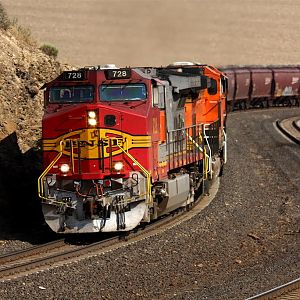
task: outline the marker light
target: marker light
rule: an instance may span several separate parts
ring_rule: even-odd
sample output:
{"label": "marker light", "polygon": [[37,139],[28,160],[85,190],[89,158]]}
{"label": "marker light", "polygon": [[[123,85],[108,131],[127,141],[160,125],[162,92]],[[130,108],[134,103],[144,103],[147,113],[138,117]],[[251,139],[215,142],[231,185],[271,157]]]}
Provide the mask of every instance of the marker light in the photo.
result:
{"label": "marker light", "polygon": [[117,171],[118,171],[122,170],[124,166],[122,162],[120,160],[118,163],[117,161],[114,165],[114,169]]}
{"label": "marker light", "polygon": [[60,167],[60,171],[63,173],[68,173],[70,169],[70,166],[67,164],[62,164]]}

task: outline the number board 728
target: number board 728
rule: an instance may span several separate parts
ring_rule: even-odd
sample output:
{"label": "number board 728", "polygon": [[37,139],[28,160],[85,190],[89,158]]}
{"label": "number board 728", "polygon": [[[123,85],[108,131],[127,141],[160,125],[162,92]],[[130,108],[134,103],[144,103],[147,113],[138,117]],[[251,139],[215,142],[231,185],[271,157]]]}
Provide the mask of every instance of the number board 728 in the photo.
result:
{"label": "number board 728", "polygon": [[85,80],[85,72],[83,71],[67,71],[63,72],[62,80],[67,81],[80,81]]}
{"label": "number board 728", "polygon": [[127,79],[131,78],[131,70],[129,69],[108,69],[110,70],[105,70],[105,73],[106,79]]}

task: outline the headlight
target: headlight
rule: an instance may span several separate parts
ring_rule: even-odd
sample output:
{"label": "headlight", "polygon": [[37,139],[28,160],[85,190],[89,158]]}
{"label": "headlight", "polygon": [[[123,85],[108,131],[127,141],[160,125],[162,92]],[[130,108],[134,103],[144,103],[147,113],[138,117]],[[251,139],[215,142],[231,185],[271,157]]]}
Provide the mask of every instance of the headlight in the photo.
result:
{"label": "headlight", "polygon": [[92,119],[95,119],[96,118],[96,114],[95,111],[89,111],[88,113],[88,117]]}
{"label": "headlight", "polygon": [[116,162],[114,165],[114,169],[117,171],[119,171],[123,169],[124,165],[122,162]]}
{"label": "headlight", "polygon": [[62,164],[60,167],[60,171],[63,173],[68,173],[70,169],[70,166],[67,164]]}
{"label": "headlight", "polygon": [[91,126],[93,126],[97,125],[97,120],[95,119],[89,118],[88,120],[88,124]]}
{"label": "headlight", "polygon": [[88,118],[88,125],[92,126],[96,126],[97,124],[97,115],[95,111],[89,111],[87,112]]}

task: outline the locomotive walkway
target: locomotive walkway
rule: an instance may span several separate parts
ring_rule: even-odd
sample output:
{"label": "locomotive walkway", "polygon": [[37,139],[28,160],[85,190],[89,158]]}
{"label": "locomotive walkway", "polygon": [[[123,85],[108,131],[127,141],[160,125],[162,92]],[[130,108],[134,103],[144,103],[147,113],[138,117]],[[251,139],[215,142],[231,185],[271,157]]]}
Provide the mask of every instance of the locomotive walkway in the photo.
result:
{"label": "locomotive walkway", "polygon": [[298,116],[296,117],[295,117],[287,119],[281,121],[277,121],[277,124],[280,130],[292,140],[296,143],[299,144],[300,144],[300,117]]}

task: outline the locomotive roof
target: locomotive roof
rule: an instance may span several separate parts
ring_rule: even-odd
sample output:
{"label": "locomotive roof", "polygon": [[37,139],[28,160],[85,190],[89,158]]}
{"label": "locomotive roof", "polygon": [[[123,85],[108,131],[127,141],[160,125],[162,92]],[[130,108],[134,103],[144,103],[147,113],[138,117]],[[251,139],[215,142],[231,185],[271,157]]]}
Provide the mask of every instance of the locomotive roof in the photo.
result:
{"label": "locomotive roof", "polygon": [[[208,68],[215,72],[221,73],[220,70],[205,64],[185,64],[179,65],[172,64],[167,66],[153,67],[130,67],[118,68],[114,65],[110,64],[105,66],[89,66],[77,69],[78,70],[65,71],[53,80],[43,85],[41,88],[42,89],[52,85],[55,81],[69,81],[65,75],[71,72],[100,72],[106,72],[114,70],[129,70],[133,71],[143,78],[151,80],[165,80],[170,81],[171,76],[173,78],[172,83],[183,81],[179,77],[183,78],[184,77],[188,78],[195,77],[204,77],[204,69]],[[83,81],[86,79],[84,75],[81,79]],[[177,76],[178,79],[174,80]]]}

